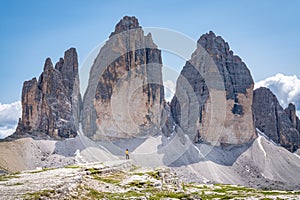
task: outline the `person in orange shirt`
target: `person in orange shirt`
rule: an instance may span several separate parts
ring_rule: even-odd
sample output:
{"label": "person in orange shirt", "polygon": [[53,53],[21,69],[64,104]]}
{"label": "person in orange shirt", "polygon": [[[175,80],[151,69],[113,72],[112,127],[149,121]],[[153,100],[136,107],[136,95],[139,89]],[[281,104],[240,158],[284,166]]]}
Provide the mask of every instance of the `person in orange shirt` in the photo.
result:
{"label": "person in orange shirt", "polygon": [[127,148],[125,152],[126,158],[127,161],[129,158],[129,152]]}

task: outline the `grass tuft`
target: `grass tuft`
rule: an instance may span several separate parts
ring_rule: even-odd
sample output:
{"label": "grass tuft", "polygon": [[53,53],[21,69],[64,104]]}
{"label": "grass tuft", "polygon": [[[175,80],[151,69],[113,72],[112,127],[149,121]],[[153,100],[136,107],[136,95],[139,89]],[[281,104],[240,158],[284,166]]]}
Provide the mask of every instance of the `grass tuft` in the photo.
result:
{"label": "grass tuft", "polygon": [[80,166],[72,165],[68,166],[65,166],[65,168],[70,169],[76,169],[80,168]]}
{"label": "grass tuft", "polygon": [[19,178],[21,177],[14,174],[9,174],[7,175],[0,175],[0,181],[7,181],[12,178]]}
{"label": "grass tuft", "polygon": [[43,172],[57,169],[55,168],[43,168],[45,169],[35,171],[27,172],[33,174],[34,174]]}
{"label": "grass tuft", "polygon": [[42,190],[40,191],[29,193],[24,194],[23,197],[25,199],[31,199],[38,200],[52,196],[50,195],[55,193],[55,191],[53,190]]}

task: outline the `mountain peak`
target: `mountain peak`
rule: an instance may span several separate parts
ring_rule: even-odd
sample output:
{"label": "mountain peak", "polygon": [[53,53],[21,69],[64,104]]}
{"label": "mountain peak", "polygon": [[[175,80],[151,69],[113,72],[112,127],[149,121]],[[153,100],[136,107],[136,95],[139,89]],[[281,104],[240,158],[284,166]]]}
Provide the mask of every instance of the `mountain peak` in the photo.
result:
{"label": "mountain peak", "polygon": [[215,33],[214,32],[210,30],[208,34],[206,34],[211,36],[216,37]]}
{"label": "mountain peak", "polygon": [[116,34],[133,29],[141,28],[141,26],[139,24],[138,19],[134,16],[124,16],[117,24],[115,27],[115,31],[111,33],[110,37]]}
{"label": "mountain peak", "polygon": [[48,57],[45,62],[44,67],[44,71],[46,71],[50,69],[53,69],[53,65],[51,59]]}
{"label": "mountain peak", "polygon": [[233,55],[233,53],[230,49],[228,43],[220,36],[216,36],[216,35],[213,31],[209,31],[209,33],[203,34],[199,39],[197,42],[205,49],[210,53],[216,54],[214,53],[216,53],[228,55]]}

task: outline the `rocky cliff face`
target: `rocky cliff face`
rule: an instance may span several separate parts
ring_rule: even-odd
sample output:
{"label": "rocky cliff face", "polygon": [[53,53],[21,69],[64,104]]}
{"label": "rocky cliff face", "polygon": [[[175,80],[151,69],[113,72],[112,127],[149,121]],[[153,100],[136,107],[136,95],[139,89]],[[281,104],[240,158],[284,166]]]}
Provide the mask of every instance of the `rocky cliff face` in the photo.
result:
{"label": "rocky cliff face", "polygon": [[161,52],[153,42],[150,33],[145,37],[143,31],[135,17],[130,17],[126,16],[116,25],[115,30],[110,36],[109,39],[101,49],[91,69],[88,87],[84,97],[84,103],[82,119],[83,130],[86,135],[96,140],[103,139],[129,138],[151,134],[155,134],[160,130],[161,118],[161,114],[164,104],[164,92],[162,82],[162,65]]}
{"label": "rocky cliff face", "polygon": [[275,142],[286,148],[290,151],[293,152],[299,148],[300,144],[300,135],[296,128],[296,116],[294,112],[293,113],[294,107],[291,105],[284,111],[280,105],[275,95],[267,88],[262,87],[254,90],[253,106],[253,110],[255,126],[257,128],[264,133],[271,139]]}
{"label": "rocky cliff face", "polygon": [[293,125],[293,127],[294,129],[295,127],[300,134],[300,121],[296,114],[296,106],[292,103],[290,103],[286,109],[285,110],[285,111],[287,114],[289,118]]}
{"label": "rocky cliff face", "polygon": [[212,31],[207,34],[202,35],[198,41],[198,47],[184,67],[177,81],[176,93],[171,103],[171,109],[173,117],[175,121],[192,140],[196,141],[201,140],[205,142],[216,144],[240,144],[248,142],[256,137],[253,122],[252,110],[253,82],[250,72],[243,61],[230,50],[229,46],[220,36],[216,36]]}
{"label": "rocky cliff face", "polygon": [[29,81],[25,81],[22,90],[22,118],[19,122],[16,133],[20,134],[38,132],[42,132],[47,134],[52,137],[58,138],[60,137],[67,138],[77,136],[76,127],[81,101],[81,97],[79,92],[78,67],[77,54],[75,49],[71,48],[65,52],[64,59],[62,57],[54,68],[51,59],[47,58],[44,65],[44,69],[38,80],[35,78]]}

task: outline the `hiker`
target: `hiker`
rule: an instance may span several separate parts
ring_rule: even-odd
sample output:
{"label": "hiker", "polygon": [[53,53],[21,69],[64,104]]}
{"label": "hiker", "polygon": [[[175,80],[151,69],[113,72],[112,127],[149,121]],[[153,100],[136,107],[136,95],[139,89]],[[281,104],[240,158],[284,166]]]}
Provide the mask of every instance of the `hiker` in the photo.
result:
{"label": "hiker", "polygon": [[129,152],[127,148],[125,152],[126,156],[126,160],[130,159],[129,158]]}

